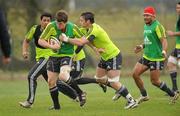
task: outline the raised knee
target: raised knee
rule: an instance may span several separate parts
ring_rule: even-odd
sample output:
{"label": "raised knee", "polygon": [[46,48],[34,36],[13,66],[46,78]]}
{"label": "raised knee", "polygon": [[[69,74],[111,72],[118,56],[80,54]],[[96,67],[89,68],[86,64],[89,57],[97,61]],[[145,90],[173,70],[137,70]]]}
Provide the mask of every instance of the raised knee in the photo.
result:
{"label": "raised knee", "polygon": [[28,79],[31,80],[35,80],[34,76],[33,75],[29,73],[28,75]]}
{"label": "raised knee", "polygon": [[151,83],[155,86],[159,86],[160,85],[159,81],[153,80],[151,80]]}
{"label": "raised knee", "polygon": [[53,87],[57,84],[52,80],[48,80],[48,84],[51,89]]}
{"label": "raised knee", "polygon": [[105,83],[107,80],[107,76],[106,75],[102,77],[94,76],[94,78],[95,78],[97,82],[101,83]]}

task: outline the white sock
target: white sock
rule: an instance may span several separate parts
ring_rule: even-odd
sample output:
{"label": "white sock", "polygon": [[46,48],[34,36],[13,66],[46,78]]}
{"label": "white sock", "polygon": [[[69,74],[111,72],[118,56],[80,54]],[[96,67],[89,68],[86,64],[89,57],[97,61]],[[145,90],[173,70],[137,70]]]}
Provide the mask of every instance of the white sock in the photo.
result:
{"label": "white sock", "polygon": [[128,101],[129,102],[133,102],[134,100],[130,93],[126,96],[126,98]]}

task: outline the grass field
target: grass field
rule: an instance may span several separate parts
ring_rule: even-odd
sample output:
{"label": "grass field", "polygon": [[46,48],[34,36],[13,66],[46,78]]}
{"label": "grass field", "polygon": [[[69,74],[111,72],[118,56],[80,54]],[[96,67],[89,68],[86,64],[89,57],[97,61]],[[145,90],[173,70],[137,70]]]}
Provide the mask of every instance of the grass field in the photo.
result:
{"label": "grass field", "polygon": [[[155,87],[151,85],[148,77],[143,77],[150,99],[148,102],[139,105],[139,107],[135,109],[125,110],[124,108],[126,101],[122,98],[115,102],[114,103],[111,99],[114,94],[113,90],[109,88],[106,94],[102,92],[101,88],[94,84],[82,86],[83,90],[87,92],[87,102],[85,107],[81,108],[78,103],[74,102],[67,97],[61,94],[59,97],[61,104],[62,109],[59,111],[49,111],[47,107],[51,106],[51,101],[47,85],[44,80],[38,79],[38,86],[37,90],[35,103],[31,109],[24,109],[19,106],[18,102],[26,99],[27,95],[27,82],[25,79],[19,80],[19,79],[11,81],[5,80],[0,80],[0,116],[180,116],[180,101],[179,99],[175,105],[169,104],[169,98],[165,94]],[[121,78],[121,82],[124,83],[135,98],[139,97],[139,92],[132,78]],[[168,85],[171,85],[169,77],[163,75],[161,79],[168,83]],[[178,79],[178,83],[180,86],[180,79]]]}

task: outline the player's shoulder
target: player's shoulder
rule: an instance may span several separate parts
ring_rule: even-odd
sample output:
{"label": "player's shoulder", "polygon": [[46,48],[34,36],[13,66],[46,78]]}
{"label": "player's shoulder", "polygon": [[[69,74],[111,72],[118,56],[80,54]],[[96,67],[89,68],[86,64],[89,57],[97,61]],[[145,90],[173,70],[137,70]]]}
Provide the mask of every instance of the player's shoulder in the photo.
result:
{"label": "player's shoulder", "polygon": [[38,25],[36,23],[34,26],[33,24],[30,28],[30,30],[35,30],[36,29]]}
{"label": "player's shoulder", "polygon": [[164,25],[163,27],[163,23],[162,25],[159,21],[156,21],[156,28],[155,26],[156,30],[160,29],[161,30],[165,30]]}
{"label": "player's shoulder", "polygon": [[158,26],[163,27],[163,24],[157,20],[155,22],[157,27]]}
{"label": "player's shoulder", "polygon": [[32,30],[32,28],[35,29],[39,26],[36,24],[31,27]]}
{"label": "player's shoulder", "polygon": [[29,30],[29,32],[34,33],[38,25],[36,24],[34,25],[32,25]]}

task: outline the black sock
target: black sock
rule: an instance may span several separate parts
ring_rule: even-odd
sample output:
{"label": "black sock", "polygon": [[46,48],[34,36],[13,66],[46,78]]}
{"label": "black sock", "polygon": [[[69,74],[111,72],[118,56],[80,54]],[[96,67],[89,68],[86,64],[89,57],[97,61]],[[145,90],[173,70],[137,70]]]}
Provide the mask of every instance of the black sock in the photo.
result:
{"label": "black sock", "polygon": [[106,83],[107,86],[112,88],[113,87],[109,84],[111,83],[107,81],[107,85]]}
{"label": "black sock", "polygon": [[174,91],[178,90],[177,85],[177,72],[171,72],[170,75],[172,82],[172,87],[173,85],[172,90]]}
{"label": "black sock", "polygon": [[83,93],[83,92],[79,87],[76,82],[77,81],[75,81],[70,77],[66,83],[71,86],[75,91],[76,89],[77,94],[79,95]]}
{"label": "black sock", "polygon": [[83,84],[94,83],[98,83],[95,78],[88,78],[82,77],[84,78],[80,78],[76,80],[77,84]]}
{"label": "black sock", "polygon": [[145,89],[141,89],[140,91],[142,96],[147,96],[147,93]]}
{"label": "black sock", "polygon": [[76,91],[71,87],[67,84],[59,80],[58,79],[57,84],[58,90],[64,94],[65,95],[73,99],[76,99],[77,95]]}
{"label": "black sock", "polygon": [[55,87],[48,89],[50,90],[50,94],[53,101],[54,107],[56,109],[60,109],[60,106],[58,96],[58,89],[55,85]]}
{"label": "black sock", "polygon": [[174,92],[168,88],[165,82],[161,82],[159,88],[164,91],[170,96],[173,97],[174,96]]}
{"label": "black sock", "polygon": [[126,97],[129,93],[127,89],[123,84],[121,87],[117,92],[122,95],[122,96],[126,98]]}

